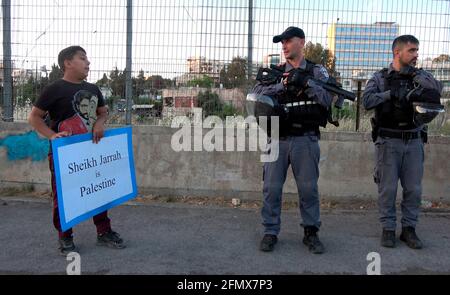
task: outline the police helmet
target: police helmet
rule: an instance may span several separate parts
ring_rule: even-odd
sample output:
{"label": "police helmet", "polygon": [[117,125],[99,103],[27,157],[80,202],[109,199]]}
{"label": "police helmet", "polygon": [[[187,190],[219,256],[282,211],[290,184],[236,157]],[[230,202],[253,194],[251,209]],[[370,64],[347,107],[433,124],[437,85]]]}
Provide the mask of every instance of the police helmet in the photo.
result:
{"label": "police helmet", "polygon": [[252,93],[247,95],[246,102],[246,107],[248,115],[254,116],[255,118],[263,117],[280,116],[280,119],[286,115],[286,111],[284,107],[278,103],[276,99],[270,96]]}
{"label": "police helmet", "polygon": [[414,116],[413,118],[414,122],[417,126],[421,126],[421,125],[430,123],[438,114],[444,112],[444,106],[440,104],[424,102],[414,102],[413,104],[414,112]]}

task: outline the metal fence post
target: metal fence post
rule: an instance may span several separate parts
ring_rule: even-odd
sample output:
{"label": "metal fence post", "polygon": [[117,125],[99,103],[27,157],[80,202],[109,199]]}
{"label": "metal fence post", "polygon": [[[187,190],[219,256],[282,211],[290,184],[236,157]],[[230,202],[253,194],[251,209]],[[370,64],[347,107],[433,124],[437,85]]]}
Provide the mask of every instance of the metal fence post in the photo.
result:
{"label": "metal fence post", "polygon": [[2,0],[3,26],[3,74],[4,78],[3,85],[3,110],[2,119],[3,121],[12,122],[13,120],[13,112],[12,95],[13,97],[12,88],[13,83],[12,78],[12,72],[11,49],[11,5],[10,0]]}
{"label": "metal fence post", "polygon": [[132,97],[133,96],[132,91],[132,80],[131,76],[132,72],[132,30],[133,20],[132,16],[133,2],[132,0],[127,0],[127,25],[126,48],[126,68],[125,72],[126,78],[125,86],[126,106],[127,104],[126,111],[126,124],[131,126],[131,122],[132,104],[133,104]]}
{"label": "metal fence post", "polygon": [[249,0],[248,9],[248,67],[248,71],[247,75],[249,80],[251,79],[253,72],[253,0]]}

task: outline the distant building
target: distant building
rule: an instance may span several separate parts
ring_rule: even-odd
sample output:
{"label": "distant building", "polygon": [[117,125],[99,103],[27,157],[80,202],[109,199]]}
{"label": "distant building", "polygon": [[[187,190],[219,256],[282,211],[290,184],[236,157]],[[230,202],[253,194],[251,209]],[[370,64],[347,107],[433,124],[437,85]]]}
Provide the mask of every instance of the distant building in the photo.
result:
{"label": "distant building", "polygon": [[[207,90],[206,88],[186,87],[182,87],[178,89],[165,89],[162,91],[163,101],[163,116],[181,116],[192,113],[193,109],[198,109],[198,94]],[[231,105],[240,112],[244,112],[245,106],[245,96],[239,89],[228,89],[212,88],[211,91],[219,96],[219,99],[226,104]]]}
{"label": "distant building", "polygon": [[328,30],[328,46],[330,50],[336,57],[336,70],[339,74],[340,80],[346,90],[354,90],[357,83],[355,77],[358,79],[367,78],[377,71],[384,67],[387,67],[392,59],[392,51],[391,49],[393,40],[399,35],[399,25],[393,22],[379,22],[372,24],[355,24],[333,23]]}
{"label": "distant building", "polygon": [[185,85],[190,81],[196,79],[201,78],[205,75],[212,78],[216,84],[220,83],[220,71],[223,69],[224,65],[222,62],[215,60],[210,60],[203,57],[190,57],[187,61],[187,72],[181,76],[176,78],[176,86]]}
{"label": "distant building", "polygon": [[[185,86],[191,81],[195,79],[203,78],[205,76],[212,78],[214,82],[214,86],[219,85],[223,85],[223,79],[221,76],[221,71],[228,69],[229,63],[225,63],[221,61],[215,60],[209,60],[204,57],[192,57],[187,60],[187,72],[180,76],[175,78],[176,86],[180,87]],[[259,69],[263,65],[260,63],[252,63],[251,76],[255,78]]]}
{"label": "distant building", "polygon": [[[12,62],[12,67],[11,71],[12,75],[14,81],[18,79],[18,78],[21,74],[22,71],[15,69],[15,64],[13,60]],[[3,86],[4,78],[4,68],[3,61],[0,61],[0,85]]]}
{"label": "distant building", "polygon": [[153,115],[156,115],[154,111],[154,104],[138,104],[140,105],[134,104],[132,107],[132,112],[137,115],[141,116],[145,116],[149,117]]}
{"label": "distant building", "polygon": [[200,92],[205,89],[199,88],[185,88],[183,87],[178,89],[165,89],[162,91],[163,95],[163,107],[184,108],[190,108],[197,107],[198,102],[197,101],[197,97]]}
{"label": "distant building", "polygon": [[[32,77],[40,82],[42,69],[32,69],[16,68],[14,61],[12,61],[12,64],[11,75],[14,83],[23,83],[27,81],[30,77]],[[0,61],[0,85],[3,85],[4,79],[4,69],[3,62]]]}
{"label": "distant building", "polygon": [[267,68],[271,66],[272,65],[277,65],[281,63],[282,61],[281,54],[269,54],[265,56],[264,55],[263,63],[263,67],[267,67]]}

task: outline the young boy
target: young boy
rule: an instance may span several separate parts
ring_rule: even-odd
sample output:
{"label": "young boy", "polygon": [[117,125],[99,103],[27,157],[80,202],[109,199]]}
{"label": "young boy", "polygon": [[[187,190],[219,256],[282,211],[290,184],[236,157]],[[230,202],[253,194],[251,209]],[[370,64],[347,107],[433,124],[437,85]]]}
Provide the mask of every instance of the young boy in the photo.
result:
{"label": "young boy", "polygon": [[[85,81],[88,75],[90,63],[83,48],[79,46],[71,46],[62,50],[58,56],[58,64],[64,74],[63,78],[51,84],[44,89],[32,110],[28,120],[31,126],[39,133],[51,140],[62,137],[89,132],[93,132],[93,142],[98,143],[103,136],[108,112],[102,94],[97,86]],[[60,253],[64,255],[75,250],[72,234],[72,229],[62,232],[60,224],[56,186],[52,152],[50,148],[48,157],[51,175],[53,202],[53,223],[59,234]],[[97,230],[97,245],[107,246],[118,249],[126,248],[118,233],[111,229],[110,221],[106,211],[93,217]],[[93,125],[80,106],[81,98],[96,104],[96,114],[89,114],[97,117]],[[48,113],[50,120],[50,127],[46,125],[44,118]]]}

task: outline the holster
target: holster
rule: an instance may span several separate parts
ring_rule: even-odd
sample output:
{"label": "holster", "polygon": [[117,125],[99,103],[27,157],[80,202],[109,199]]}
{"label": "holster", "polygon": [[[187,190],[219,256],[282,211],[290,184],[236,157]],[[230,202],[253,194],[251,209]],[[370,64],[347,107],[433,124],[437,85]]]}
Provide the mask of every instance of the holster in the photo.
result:
{"label": "holster", "polygon": [[373,142],[376,142],[379,132],[379,127],[377,123],[377,121],[373,116],[370,120],[372,128],[372,134],[371,132]]}
{"label": "holster", "polygon": [[420,132],[423,143],[428,143],[428,126],[424,126],[424,127]]}

